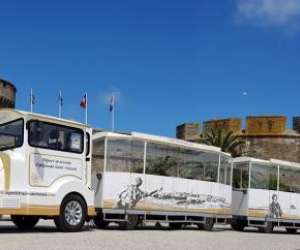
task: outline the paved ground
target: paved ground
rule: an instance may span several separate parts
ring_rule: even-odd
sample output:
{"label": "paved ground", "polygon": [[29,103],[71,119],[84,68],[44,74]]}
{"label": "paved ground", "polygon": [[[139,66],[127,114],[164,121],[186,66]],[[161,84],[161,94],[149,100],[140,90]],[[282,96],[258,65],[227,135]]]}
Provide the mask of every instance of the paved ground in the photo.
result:
{"label": "paved ground", "polygon": [[286,234],[283,230],[278,230],[273,234],[261,234],[250,228],[245,232],[241,233],[231,231],[229,227],[219,226],[212,232],[207,232],[192,228],[175,231],[170,231],[164,228],[158,229],[148,225],[148,228],[131,231],[121,231],[114,227],[107,230],[99,230],[87,227],[83,232],[77,233],[57,233],[52,222],[41,221],[34,230],[27,232],[21,232],[16,229],[11,222],[0,222],[0,249],[7,250],[14,249],[18,250],[22,249],[35,250],[66,249],[110,249],[129,249],[133,250],[138,249],[153,249],[157,250],[176,249],[219,249],[223,250],[232,249],[236,249],[240,250],[247,249],[251,250],[258,249],[258,250],[271,249],[293,250],[300,249],[300,233],[293,235]]}

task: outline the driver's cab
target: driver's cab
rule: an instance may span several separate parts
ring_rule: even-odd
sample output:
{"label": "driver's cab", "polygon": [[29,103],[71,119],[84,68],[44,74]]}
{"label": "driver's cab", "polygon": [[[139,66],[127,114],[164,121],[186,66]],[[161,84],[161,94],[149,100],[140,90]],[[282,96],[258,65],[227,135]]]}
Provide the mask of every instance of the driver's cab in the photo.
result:
{"label": "driver's cab", "polygon": [[90,189],[91,185],[91,162],[90,158],[91,150],[90,141],[92,129],[83,124],[74,121],[62,119],[54,117],[9,109],[0,110],[0,214],[11,214],[58,215],[60,211],[60,206],[63,199],[70,193],[76,193],[84,199],[86,204],[88,213],[93,213],[93,193]]}

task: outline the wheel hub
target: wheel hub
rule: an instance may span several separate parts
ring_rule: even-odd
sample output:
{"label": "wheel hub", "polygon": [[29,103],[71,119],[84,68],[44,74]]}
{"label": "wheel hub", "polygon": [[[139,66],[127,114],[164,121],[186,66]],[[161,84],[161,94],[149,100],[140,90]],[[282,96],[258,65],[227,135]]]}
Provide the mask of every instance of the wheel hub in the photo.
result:
{"label": "wheel hub", "polygon": [[65,207],[65,219],[67,223],[73,226],[75,226],[79,224],[81,222],[82,218],[82,208],[79,202],[77,201],[71,201],[67,203]]}

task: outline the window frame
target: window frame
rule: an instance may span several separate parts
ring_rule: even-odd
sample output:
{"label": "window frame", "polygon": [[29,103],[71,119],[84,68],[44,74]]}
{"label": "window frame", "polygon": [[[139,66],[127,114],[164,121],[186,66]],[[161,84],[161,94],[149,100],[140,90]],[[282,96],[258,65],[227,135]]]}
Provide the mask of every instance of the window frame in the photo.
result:
{"label": "window frame", "polygon": [[22,147],[24,144],[24,134],[25,136],[24,129],[24,125],[25,123],[24,118],[19,118],[14,120],[13,120],[0,124],[0,127],[13,123],[13,122],[22,121],[22,142],[19,146],[9,147],[4,148],[0,150],[0,152],[12,149],[14,149]]}
{"label": "window frame", "polygon": [[[82,129],[65,125],[45,121],[36,119],[32,119],[27,121],[26,125],[28,132],[27,130],[28,140],[28,145],[31,147],[36,148],[40,148],[48,150],[63,152],[71,153],[76,154],[83,154],[85,148],[84,137],[84,133]],[[69,129],[76,130],[80,133],[81,137],[82,144],[81,151],[79,152],[69,150],[55,149],[44,146],[39,146],[31,144],[30,131],[30,124],[33,122],[38,122],[43,123],[47,125],[58,127]]]}
{"label": "window frame", "polygon": [[88,132],[84,133],[86,134],[86,144],[85,142],[86,148],[86,156],[88,157],[90,155],[91,151],[91,137],[89,133]]}

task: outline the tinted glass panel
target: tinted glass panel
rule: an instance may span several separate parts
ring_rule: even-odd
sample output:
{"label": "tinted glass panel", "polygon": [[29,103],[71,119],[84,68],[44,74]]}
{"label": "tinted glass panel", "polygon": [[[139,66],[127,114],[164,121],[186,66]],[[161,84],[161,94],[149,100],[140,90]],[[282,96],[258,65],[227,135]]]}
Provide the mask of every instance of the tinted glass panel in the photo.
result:
{"label": "tinted glass panel", "polygon": [[138,141],[129,140],[115,139],[109,139],[107,147],[107,171],[120,172],[124,172],[143,173],[144,157],[144,142]]}
{"label": "tinted glass panel", "polygon": [[248,188],[249,178],[249,163],[234,163],[233,168],[233,177],[232,184],[233,188],[240,189],[244,189]]}
{"label": "tinted glass panel", "polygon": [[18,120],[16,120],[11,122],[0,125],[0,150],[4,150],[10,148],[14,148],[22,146],[23,142],[23,124],[24,124],[22,119]]}
{"label": "tinted glass panel", "polygon": [[182,161],[182,159],[180,156],[180,149],[176,147],[172,147],[165,145],[152,143],[148,143],[147,146],[147,152],[146,173],[149,174],[156,175],[169,176],[178,177],[179,175],[179,168]]}
{"label": "tinted glass panel", "polygon": [[280,191],[291,192],[295,192],[300,193],[300,169],[288,167],[286,166],[280,166],[279,183],[279,189]]}
{"label": "tinted glass panel", "polygon": [[231,158],[227,157],[221,156],[220,171],[220,173],[219,182],[224,184],[229,185],[231,184]]}
{"label": "tinted glass panel", "polygon": [[83,133],[81,130],[49,123],[46,123],[38,121],[31,121],[29,127],[29,143],[31,146],[38,147],[55,150],[70,152],[79,153],[83,153]]}
{"label": "tinted glass panel", "polygon": [[273,166],[267,166],[260,164],[253,163],[251,169],[251,188],[258,189],[277,190],[277,167]]}
{"label": "tinted glass panel", "polygon": [[93,145],[92,160],[92,170],[93,174],[95,174],[103,172],[104,168],[104,140],[96,140],[98,141],[93,141]]}
{"label": "tinted glass panel", "polygon": [[186,149],[164,145],[152,143],[147,143],[147,158],[146,173],[149,174],[167,176],[180,177],[190,179],[202,180],[216,182],[217,180],[218,168],[218,164],[219,158],[218,154],[213,153],[203,152]]}

